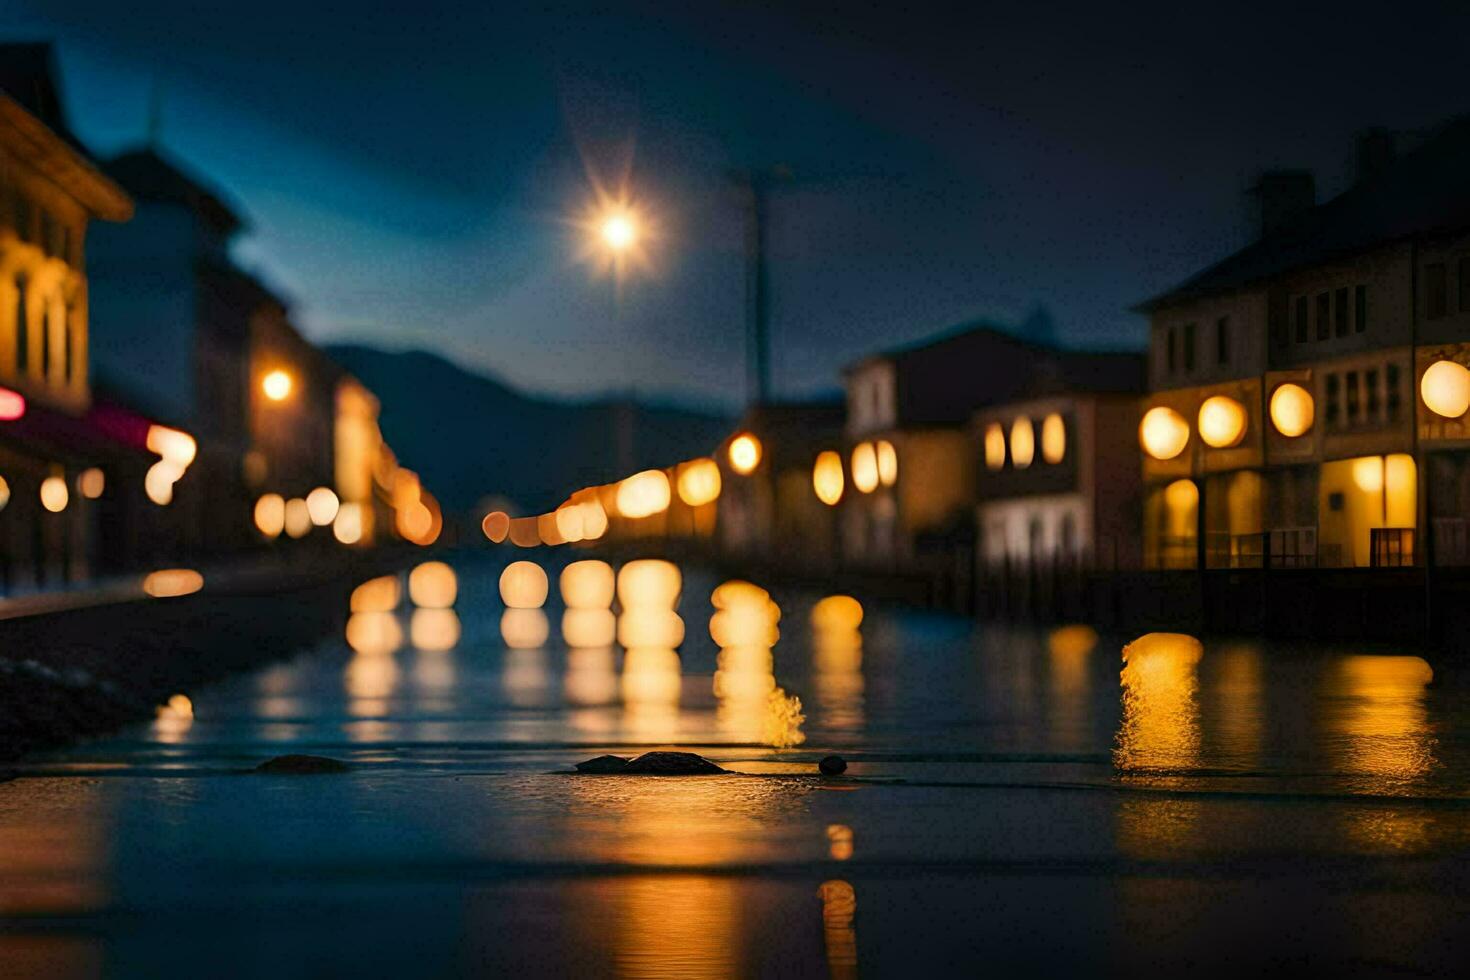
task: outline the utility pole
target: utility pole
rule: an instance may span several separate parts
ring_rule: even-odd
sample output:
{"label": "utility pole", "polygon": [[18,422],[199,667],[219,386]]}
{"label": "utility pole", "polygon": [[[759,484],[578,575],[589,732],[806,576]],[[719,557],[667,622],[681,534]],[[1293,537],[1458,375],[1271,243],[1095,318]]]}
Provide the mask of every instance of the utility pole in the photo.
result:
{"label": "utility pole", "polygon": [[783,164],[766,169],[742,171],[732,174],[732,179],[742,194],[746,217],[745,240],[746,276],[746,336],[747,398],[755,405],[767,403],[771,396],[770,369],[768,243],[768,209],[769,191],[776,182],[791,179],[791,169]]}

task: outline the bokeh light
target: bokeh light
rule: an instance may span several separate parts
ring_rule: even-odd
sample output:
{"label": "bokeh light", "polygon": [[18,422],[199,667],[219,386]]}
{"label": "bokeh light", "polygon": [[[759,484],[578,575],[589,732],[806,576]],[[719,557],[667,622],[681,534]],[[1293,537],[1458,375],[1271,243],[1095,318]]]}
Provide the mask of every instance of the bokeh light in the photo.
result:
{"label": "bokeh light", "polygon": [[254,509],[254,522],[258,531],[269,539],[277,537],[284,531],[286,504],[284,498],[274,493],[268,493],[257,499]]}
{"label": "bokeh light", "polygon": [[821,502],[829,506],[835,506],[841,499],[844,488],[844,476],[842,459],[835,451],[826,450],[818,455],[813,466],[812,481],[815,494]]}
{"label": "bokeh light", "polygon": [[755,435],[747,432],[739,434],[731,440],[727,452],[727,458],[732,469],[739,475],[749,475],[759,466],[762,456],[762,445]]}
{"label": "bokeh light", "polygon": [[1314,403],[1311,394],[1303,387],[1294,383],[1284,383],[1275,389],[1270,399],[1269,410],[1272,421],[1276,428],[1283,436],[1294,438],[1304,434],[1312,427],[1314,420]]}
{"label": "bokeh light", "polygon": [[507,607],[514,609],[537,609],[544,605],[549,589],[548,577],[540,565],[530,561],[521,560],[510,563],[503,571],[499,580],[499,589],[502,600]]}
{"label": "bokeh light", "polygon": [[145,577],[142,587],[146,595],[156,598],[179,597],[200,591],[205,583],[201,573],[192,569],[181,568],[179,569],[165,569],[152,572]]}
{"label": "bokeh light", "polygon": [[853,485],[860,493],[867,494],[873,492],[879,485],[878,457],[873,443],[864,441],[858,444],[852,451],[850,465]]}
{"label": "bokeh light", "polygon": [[430,609],[444,609],[453,606],[457,597],[458,587],[457,575],[451,566],[441,561],[432,561],[422,563],[413,568],[409,576],[409,593],[411,601],[418,607]]}
{"label": "bokeh light", "polygon": [[59,513],[67,507],[69,500],[69,493],[65,479],[59,476],[53,475],[43,479],[39,489],[39,499],[44,509],[52,513]]}
{"label": "bokeh light", "polygon": [[627,478],[619,483],[616,496],[616,507],[622,516],[630,518],[643,518],[660,513],[667,509],[671,499],[669,482],[666,474],[660,470],[646,470]]}
{"label": "bokeh light", "polygon": [[1454,361],[1441,360],[1429,365],[1421,379],[1420,390],[1424,403],[1429,409],[1442,417],[1456,419],[1465,415],[1470,409],[1470,369]]}
{"label": "bokeh light", "polygon": [[340,508],[340,501],[336,493],[331,488],[320,486],[313,489],[305,498],[311,523],[316,526],[324,527],[332,524]]}
{"label": "bokeh light", "polygon": [[1139,434],[1141,447],[1153,458],[1162,461],[1175,458],[1183,451],[1188,442],[1190,432],[1188,424],[1180,413],[1166,406],[1156,406],[1145,413],[1140,423]]}

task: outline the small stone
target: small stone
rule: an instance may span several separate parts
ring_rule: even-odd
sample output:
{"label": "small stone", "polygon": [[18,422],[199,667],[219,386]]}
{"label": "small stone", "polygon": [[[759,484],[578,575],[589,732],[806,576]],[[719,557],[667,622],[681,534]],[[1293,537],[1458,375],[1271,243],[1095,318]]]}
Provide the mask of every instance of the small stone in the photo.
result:
{"label": "small stone", "polygon": [[267,774],[313,774],[340,773],[348,771],[351,767],[346,763],[332,758],[303,754],[287,754],[270,759],[256,767],[255,772]]}
{"label": "small stone", "polygon": [[588,774],[609,774],[622,772],[629,765],[629,759],[613,755],[602,755],[577,764],[575,767],[578,772]]}
{"label": "small stone", "polygon": [[832,776],[839,775],[845,772],[847,768],[847,763],[841,756],[835,755],[828,755],[820,760],[819,765],[819,770],[823,775]]}
{"label": "small stone", "polygon": [[626,775],[704,775],[723,774],[727,771],[696,754],[683,752],[656,751],[643,754],[632,760],[620,772]]}

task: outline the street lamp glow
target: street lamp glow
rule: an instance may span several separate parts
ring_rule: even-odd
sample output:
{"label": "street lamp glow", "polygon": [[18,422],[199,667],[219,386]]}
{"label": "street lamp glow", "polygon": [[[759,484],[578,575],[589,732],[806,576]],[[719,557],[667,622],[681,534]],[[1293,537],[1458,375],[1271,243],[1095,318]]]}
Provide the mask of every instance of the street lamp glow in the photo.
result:
{"label": "street lamp glow", "polygon": [[615,252],[621,253],[636,243],[638,236],[637,224],[629,212],[617,212],[604,218],[600,225],[599,232],[605,245]]}
{"label": "street lamp glow", "polygon": [[762,454],[762,448],[758,439],[752,433],[742,433],[732,440],[728,449],[728,459],[732,468],[738,475],[748,475],[756,469],[760,462]]}
{"label": "street lamp glow", "polygon": [[269,400],[279,402],[289,397],[294,386],[293,378],[285,370],[277,369],[269,372],[262,378],[262,391]]}

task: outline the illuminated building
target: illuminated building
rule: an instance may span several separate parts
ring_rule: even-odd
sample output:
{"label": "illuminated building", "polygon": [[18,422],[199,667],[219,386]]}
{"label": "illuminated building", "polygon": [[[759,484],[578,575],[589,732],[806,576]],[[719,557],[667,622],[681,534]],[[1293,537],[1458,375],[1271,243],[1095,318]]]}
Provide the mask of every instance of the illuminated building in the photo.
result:
{"label": "illuminated building", "polygon": [[1144,387],[1145,365],[1143,355],[1055,351],[1045,354],[1044,368],[1033,371],[1030,393],[1021,399],[987,407],[973,414],[971,459],[975,475],[978,583],[989,611],[1019,614],[1051,607],[1064,591],[1080,587],[1082,573],[1097,568],[1136,567],[1139,560],[1136,524],[1140,482],[1136,459],[1137,400]]}
{"label": "illuminated building", "polygon": [[8,491],[0,537],[0,591],[59,584],[91,575],[99,547],[98,524],[107,500],[108,477],[122,461],[151,459],[141,446],[98,421],[89,353],[95,315],[90,309],[86,255],[95,220],[125,222],[134,212],[131,199],[88,158],[70,131],[59,97],[50,48],[43,44],[0,44],[0,282],[0,472]]}
{"label": "illuminated building", "polygon": [[843,450],[843,405],[836,401],[762,403],[750,408],[715,457],[724,471],[718,503],[719,518],[715,531],[723,548],[741,554],[768,556],[795,566],[824,566],[836,561],[838,509],[823,504],[813,491],[813,466],[821,452]]}
{"label": "illuminated building", "polygon": [[[1071,512],[1077,553],[1093,550],[1090,507],[1062,500],[1092,494],[1092,466],[1098,452],[1113,448],[1092,436],[1099,395],[1140,390],[1137,360],[1129,355],[1068,353],[986,324],[968,325],[915,344],[869,356],[846,369],[847,419],[846,442],[859,492],[848,496],[841,506],[843,555],[851,563],[881,568],[928,564],[954,567],[957,555],[968,565],[979,501],[993,533],[976,558],[986,565],[986,547],[997,561],[1031,547],[1033,516],[1042,528],[1035,546],[1049,555],[1058,549],[1067,510]],[[874,484],[866,470],[870,444],[879,478]],[[1070,397],[1073,391],[1087,394],[1082,401]],[[1020,543],[1003,544],[1008,534]]]}
{"label": "illuminated building", "polygon": [[[1427,559],[1425,515],[1433,531],[1435,565],[1470,564],[1470,416],[1470,371],[1470,219],[1463,217],[1468,195],[1457,176],[1470,158],[1470,124],[1461,119],[1415,137],[1415,147],[1385,131],[1371,131],[1360,139],[1358,180],[1342,195],[1318,205],[1310,173],[1266,173],[1253,189],[1260,216],[1258,240],[1140,307],[1150,318],[1150,391],[1142,410],[1169,409],[1187,422],[1191,434],[1185,449],[1168,458],[1145,447],[1139,454],[1146,487],[1143,511],[1145,565],[1158,568],[1197,568],[1201,555],[1208,568],[1422,566]],[[1195,485],[1189,498],[1178,489],[1182,480]]]}

